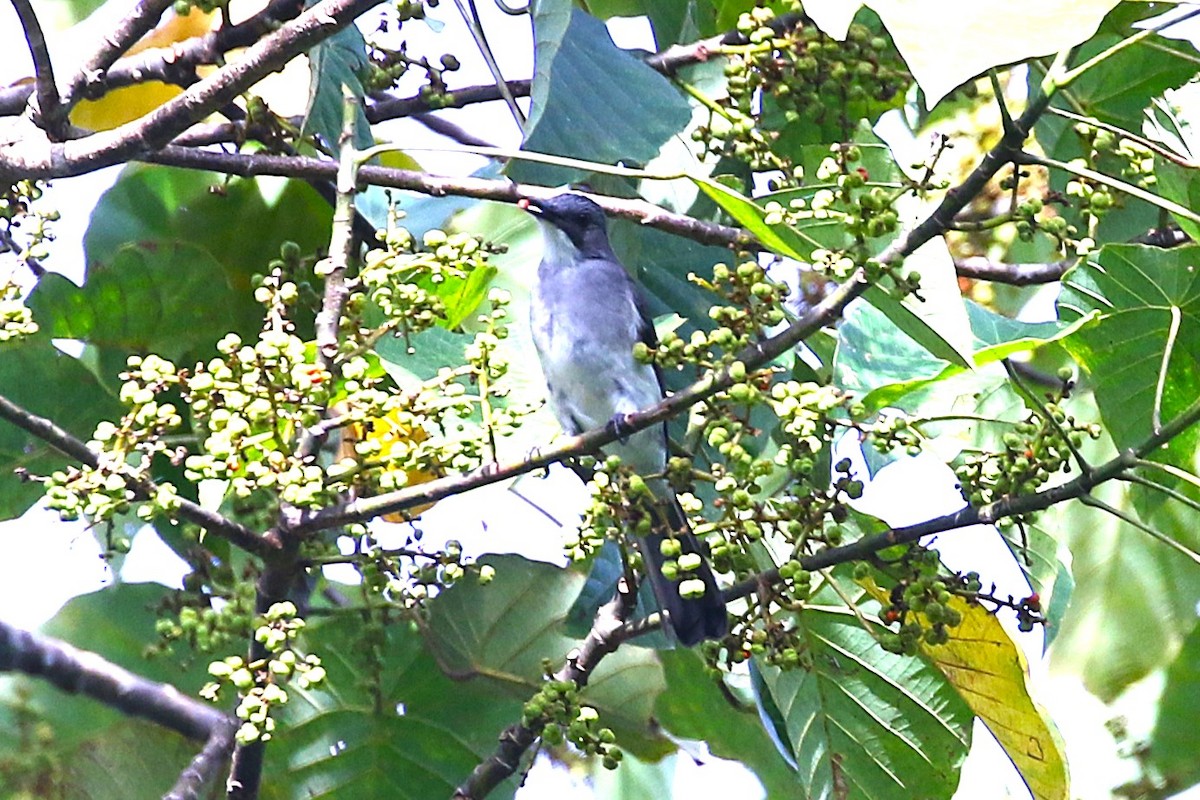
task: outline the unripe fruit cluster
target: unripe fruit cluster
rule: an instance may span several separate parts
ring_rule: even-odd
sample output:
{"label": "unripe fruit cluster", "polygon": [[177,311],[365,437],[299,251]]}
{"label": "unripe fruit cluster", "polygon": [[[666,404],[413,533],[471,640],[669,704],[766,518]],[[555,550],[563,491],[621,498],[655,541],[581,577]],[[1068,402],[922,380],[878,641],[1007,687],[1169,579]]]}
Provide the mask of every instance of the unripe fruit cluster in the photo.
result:
{"label": "unripe fruit cluster", "polygon": [[288,695],[282,684],[292,683],[306,691],[323,683],[327,675],[319,657],[313,654],[301,655],[291,646],[304,626],[304,621],[296,616],[297,610],[292,602],[275,603],[258,622],[255,638],[267,653],[265,658],[249,663],[239,656],[232,656],[210,663],[208,672],[215,680],[201,689],[201,695],[210,701],[217,702],[222,686],[230,685],[239,692],[241,700],[234,714],[243,722],[235,735],[240,744],[269,740],[277,725],[273,716],[277,709],[288,702]]}
{"label": "unripe fruit cluster", "polygon": [[[1003,450],[969,456],[955,470],[965,498],[972,505],[979,506],[1008,497],[1031,493],[1044,486],[1055,472],[1071,472],[1072,448],[1081,445],[1085,437],[1098,438],[1102,431],[1098,425],[1080,422],[1066,413],[1058,402],[1050,401],[1042,407],[1049,418],[1043,417],[1043,410],[1031,410],[1025,419],[1003,436]],[[1019,522],[1027,517],[1023,515],[1013,519]]]}
{"label": "unripe fruit cluster", "polygon": [[[880,646],[890,652],[911,656],[916,654],[922,645],[933,646],[947,643],[950,637],[949,630],[962,623],[962,612],[953,607],[954,597],[950,587],[958,582],[957,577],[941,575],[940,557],[936,551],[913,545],[899,563],[903,573],[890,592],[890,604],[881,611],[881,617],[886,625],[896,624],[897,628],[880,636]],[[856,578],[862,580],[870,574],[870,566],[860,563],[856,569]]]}
{"label": "unripe fruit cluster", "polygon": [[599,715],[596,709],[580,702],[578,686],[572,681],[551,679],[525,704],[522,714],[522,724],[540,735],[545,744],[553,747],[568,741],[587,755],[599,756],[605,769],[616,769],[624,753],[615,746],[616,736],[611,729],[600,726]]}
{"label": "unripe fruit cluster", "polygon": [[14,282],[0,283],[0,343],[17,340],[35,334],[39,329],[30,310],[24,303],[20,296],[20,289]]}

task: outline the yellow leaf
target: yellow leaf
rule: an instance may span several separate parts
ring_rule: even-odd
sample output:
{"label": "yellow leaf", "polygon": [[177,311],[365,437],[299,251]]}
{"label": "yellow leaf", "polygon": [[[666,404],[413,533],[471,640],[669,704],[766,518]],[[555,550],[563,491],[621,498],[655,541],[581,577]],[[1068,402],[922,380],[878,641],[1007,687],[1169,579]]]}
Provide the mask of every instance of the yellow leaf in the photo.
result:
{"label": "yellow leaf", "polygon": [[[75,125],[95,131],[110,130],[141,117],[183,92],[181,87],[154,81],[116,88],[97,100],[83,100],[72,110],[71,121]],[[192,8],[189,14],[182,16],[172,13],[168,15],[166,21],[151,31],[129,50],[129,56],[148,49],[168,46],[208,33],[217,17]]]}
{"label": "yellow leaf", "polygon": [[71,112],[71,121],[75,125],[95,131],[111,130],[145,115],[182,92],[180,87],[154,81],[118,88],[109,92],[97,100],[81,100]]}
{"label": "yellow leaf", "polygon": [[[947,678],[978,718],[985,723],[1014,763],[1036,800],[1066,800],[1068,796],[1068,777],[1061,739],[1048,713],[1030,697],[1028,665],[1023,654],[1007,634],[995,616],[979,606],[954,596],[947,605],[962,614],[962,623],[949,631],[951,639],[943,645],[920,644],[920,650]],[[862,583],[868,592],[882,603],[888,603],[888,593],[869,580]],[[930,625],[923,615],[918,615],[923,625]]]}
{"label": "yellow leaf", "polygon": [[[380,447],[376,457],[387,460],[399,451],[410,448],[412,444],[424,441],[428,435],[425,430],[399,421],[398,412],[394,411],[382,418],[376,419],[365,425],[354,424],[343,434],[339,457],[354,457],[354,445],[360,441],[376,442]],[[411,469],[403,471],[404,479],[395,483],[407,487],[418,485],[442,476],[439,472]],[[435,504],[427,503],[403,511],[383,515],[383,519],[390,522],[404,522],[419,516]]]}

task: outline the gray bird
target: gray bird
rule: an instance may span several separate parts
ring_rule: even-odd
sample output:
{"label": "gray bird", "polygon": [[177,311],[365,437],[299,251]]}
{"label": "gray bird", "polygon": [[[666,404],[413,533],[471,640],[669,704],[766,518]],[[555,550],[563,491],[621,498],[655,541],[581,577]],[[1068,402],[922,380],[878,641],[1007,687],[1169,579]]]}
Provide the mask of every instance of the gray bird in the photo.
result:
{"label": "gray bird", "polygon": [[[656,367],[638,362],[632,355],[636,342],[657,346],[655,331],[639,289],[621,265],[609,244],[604,213],[596,203],[580,194],[566,193],[547,199],[522,201],[521,206],[536,216],[543,233],[544,250],[531,300],[532,334],[549,392],[549,404],[565,433],[575,435],[613,422],[618,432],[626,415],[657,403],[664,396],[661,375]],[[726,611],[714,576],[706,560],[694,571],[681,572],[679,581],[671,581],[662,574],[661,543],[673,529],[684,553],[703,553],[667,481],[660,478],[646,481],[661,502],[653,534],[638,542],[651,584],[668,626],[680,643],[688,647],[703,640],[723,637],[727,627]],[[643,429],[605,447],[640,475],[661,474],[665,468],[668,450],[666,424]],[[705,591],[698,597],[682,597],[681,582],[702,580]]]}

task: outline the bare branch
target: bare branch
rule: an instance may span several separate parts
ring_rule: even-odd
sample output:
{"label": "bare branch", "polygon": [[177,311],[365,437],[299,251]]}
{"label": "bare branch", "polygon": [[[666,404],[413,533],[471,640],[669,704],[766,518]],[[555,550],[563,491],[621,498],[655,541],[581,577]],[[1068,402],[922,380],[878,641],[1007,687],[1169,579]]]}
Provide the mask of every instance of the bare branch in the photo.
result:
{"label": "bare branch", "polygon": [[353,22],[356,17],[384,0],[323,0],[253,45],[235,62],[196,83],[146,116],[113,129],[59,144],[26,140],[0,145],[0,179],[33,178],[76,175],[143,155],[160,148],[192,124],[230,102],[255,83],[283,66],[294,57]]}
{"label": "bare branch", "polygon": [[36,104],[33,115],[34,120],[53,138],[58,139],[61,134],[64,121],[52,64],[43,31],[31,3],[27,0],[12,0],[12,4],[19,18],[31,56],[35,70]]}
{"label": "bare branch", "polygon": [[[100,468],[100,458],[80,440],[50,420],[32,413],[0,394],[0,417],[50,445],[63,454],[94,469]],[[264,555],[278,549],[280,545],[278,538],[272,534],[261,535],[240,524],[184,498],[179,498],[178,516],[230,541],[248,552]],[[121,474],[130,484],[136,496],[143,500],[152,497],[159,487],[151,480],[126,468]]]}
{"label": "bare branch", "polygon": [[[144,156],[140,160],[171,166],[213,171],[245,177],[274,175],[310,180],[334,180],[338,166],[335,162],[307,157],[294,157],[218,152],[172,146]],[[414,191],[434,196],[451,195],[515,203],[522,198],[544,198],[556,194],[559,190],[502,180],[467,177],[448,177],[408,170],[366,165],[359,170],[359,180],[366,184]],[[636,222],[708,245],[734,247],[747,250],[762,249],[755,238],[740,228],[711,223],[667,211],[646,201],[621,199],[600,195],[589,195],[612,216]]]}
{"label": "bare branch", "polygon": [[973,256],[954,260],[956,272],[960,277],[1021,286],[1049,283],[1060,280],[1068,269],[1076,263],[1078,259],[1065,259],[1055,262],[1035,264],[1009,264],[997,262],[982,256]]}
{"label": "bare branch", "polygon": [[182,800],[198,797],[201,790],[214,779],[232,745],[237,725],[235,720],[214,708],[184,695],[172,686],[150,681],[108,661],[94,653],[83,651],[63,642],[34,633],[21,630],[0,621],[0,672],[14,671],[44,678],[63,691],[93,698],[127,715],[143,718],[193,739],[205,741],[205,746],[184,771],[167,797]]}

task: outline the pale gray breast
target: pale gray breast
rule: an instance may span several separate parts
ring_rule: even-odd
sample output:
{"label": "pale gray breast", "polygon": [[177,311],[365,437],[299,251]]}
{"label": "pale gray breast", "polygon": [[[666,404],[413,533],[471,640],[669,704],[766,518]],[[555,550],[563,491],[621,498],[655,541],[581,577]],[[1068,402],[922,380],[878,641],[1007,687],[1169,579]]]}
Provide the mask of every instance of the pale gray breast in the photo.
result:
{"label": "pale gray breast", "polygon": [[[636,304],[635,287],[618,263],[591,259],[566,268],[543,262],[535,291],[539,300],[532,305],[532,331],[549,387],[551,407],[565,431],[575,433],[606,424],[616,413],[626,414],[651,405],[662,398],[662,390],[652,366],[638,363],[632,356],[643,323]],[[661,471],[666,456],[662,430],[655,428],[633,435],[627,443],[610,445],[605,451],[616,453],[639,472]]]}

